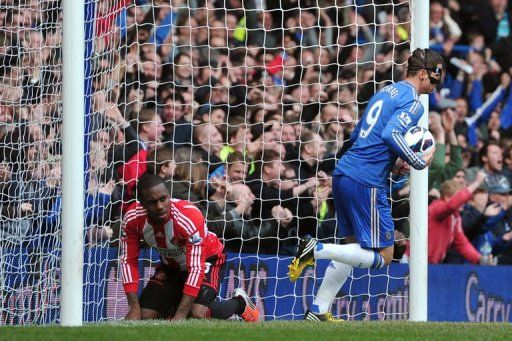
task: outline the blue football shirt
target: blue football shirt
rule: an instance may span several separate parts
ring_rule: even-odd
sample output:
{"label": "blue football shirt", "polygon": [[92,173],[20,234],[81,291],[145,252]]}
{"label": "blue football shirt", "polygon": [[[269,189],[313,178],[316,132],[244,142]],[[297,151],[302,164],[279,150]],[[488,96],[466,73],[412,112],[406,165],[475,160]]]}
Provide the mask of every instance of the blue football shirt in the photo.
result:
{"label": "blue football shirt", "polygon": [[406,161],[415,169],[422,169],[427,166],[425,162],[409,148],[403,136],[408,129],[417,124],[424,111],[423,106],[419,100],[418,95],[414,87],[406,81],[402,81],[384,87],[371,98],[363,115],[351,135],[350,139],[353,145],[338,162],[333,175],[344,175],[365,186],[387,188],[390,172],[398,157]]}

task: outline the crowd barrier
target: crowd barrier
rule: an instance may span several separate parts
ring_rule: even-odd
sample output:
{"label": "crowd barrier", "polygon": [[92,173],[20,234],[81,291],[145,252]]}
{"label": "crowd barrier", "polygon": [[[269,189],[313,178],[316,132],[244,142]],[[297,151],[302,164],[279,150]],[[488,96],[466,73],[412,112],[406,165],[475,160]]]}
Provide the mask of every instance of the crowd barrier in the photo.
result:
{"label": "crowd barrier", "polygon": [[[511,321],[512,291],[512,267],[506,266],[497,267],[465,265],[437,265],[429,267],[428,319],[432,321]],[[287,267],[291,258],[260,255],[228,254],[228,260],[220,292],[222,298],[230,297],[236,287],[241,286],[257,301],[257,305],[265,319],[301,319],[305,310],[311,303],[313,293],[318,284],[312,268],[307,269],[304,277],[293,283],[287,278]],[[59,255],[55,250],[36,254],[29,249],[19,249],[17,255],[5,254],[1,257],[3,294],[0,315],[0,324],[50,323],[57,321],[59,313],[59,271],[49,271],[59,267]],[[352,273],[355,280],[349,280],[343,287],[333,306],[333,313],[339,316],[352,319],[408,319],[408,265],[393,264],[388,268],[372,271],[357,269]],[[94,321],[122,319],[128,310],[122,286],[118,279],[117,248],[95,248],[84,250],[84,321]],[[159,259],[155,251],[143,250],[140,264],[140,272],[148,279],[152,271],[151,262]],[[320,260],[316,275],[321,278],[328,263]]]}

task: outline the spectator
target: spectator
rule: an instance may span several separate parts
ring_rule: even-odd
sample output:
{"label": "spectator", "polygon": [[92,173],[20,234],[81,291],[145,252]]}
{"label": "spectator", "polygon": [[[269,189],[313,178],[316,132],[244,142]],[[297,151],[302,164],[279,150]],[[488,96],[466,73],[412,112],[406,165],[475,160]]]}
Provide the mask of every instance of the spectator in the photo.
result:
{"label": "spectator", "polygon": [[512,28],[512,17],[506,0],[490,0],[482,2],[484,6],[479,14],[480,27],[485,37],[486,44],[489,44],[497,42],[501,39],[505,39],[511,36],[510,31]]}
{"label": "spectator", "polygon": [[[133,132],[129,132],[131,135],[131,140],[124,145],[119,147],[121,158],[124,162],[117,170],[120,177],[125,185],[127,199],[131,199],[136,182],[139,177],[144,174],[147,168],[146,162],[147,158],[147,154],[150,149],[155,148],[157,144],[161,142],[161,135],[164,130],[160,116],[156,113],[154,109],[143,109],[138,118],[137,135],[133,136]],[[114,150],[114,155],[117,153]]]}
{"label": "spectator", "polygon": [[253,205],[253,216],[264,220],[272,217],[272,208],[279,205],[289,209],[298,220],[298,226],[301,234],[304,235],[308,233],[316,235],[316,220],[310,218],[316,216],[316,212],[313,205],[313,201],[310,196],[301,197],[311,190],[311,195],[318,184],[318,180],[313,177],[303,184],[287,190],[282,190],[281,185],[282,173],[286,170],[278,153],[270,150],[261,153],[256,159],[256,169],[254,174],[247,179],[248,186],[255,195],[256,199]]}
{"label": "spectator", "polygon": [[445,52],[449,54],[452,50],[453,46],[459,39],[462,33],[460,28],[456,22],[451,18],[449,9],[444,7],[440,1],[435,0],[430,3],[430,45],[441,44]]}
{"label": "spectator", "polygon": [[241,152],[236,151],[228,155],[225,165],[218,167],[211,175],[210,173],[210,178],[224,178],[230,183],[244,183],[246,179],[250,162],[247,159]]}
{"label": "spectator", "polygon": [[172,93],[163,101],[162,119],[164,132],[163,142],[172,146],[176,149],[185,146],[192,144],[192,134],[193,124],[185,119],[185,102],[183,96],[179,93]]}
{"label": "spectator", "polygon": [[200,154],[203,161],[207,163],[208,173],[210,174],[223,163],[220,158],[220,152],[223,145],[223,138],[216,126],[211,123],[202,123],[194,127],[193,137],[194,137],[195,148]]}
{"label": "spectator", "polygon": [[172,178],[174,176],[176,167],[172,150],[167,147],[163,146],[158,148],[157,148],[150,151],[147,156],[147,171],[148,173],[157,175],[164,179]]}
{"label": "spectator", "polygon": [[512,145],[510,145],[510,146],[506,148],[503,154],[504,162],[505,163],[503,169],[502,168],[502,173],[506,176],[510,184],[512,181]]}
{"label": "spectator", "polygon": [[210,202],[207,209],[208,215],[209,229],[225,241],[226,247],[234,252],[255,252],[276,254],[279,243],[279,234],[286,234],[287,228],[292,221],[293,216],[289,210],[277,205],[272,211],[273,219],[264,220],[254,219],[251,216],[252,207],[255,197],[249,188],[243,184],[230,184],[226,182],[218,186],[214,194],[210,196]]}
{"label": "spectator", "polygon": [[166,185],[173,198],[187,200],[198,205],[200,205],[207,195],[207,169],[202,158],[201,154],[194,150],[191,152],[186,148],[181,148],[174,153],[174,161],[176,165],[173,176],[172,181],[166,181]]}
{"label": "spectator", "polygon": [[470,200],[473,192],[482,184],[486,177],[485,172],[479,172],[473,182],[466,188],[460,189],[453,180],[447,180],[440,186],[441,198],[432,202],[429,206],[429,257],[429,264],[435,264],[442,263],[448,250],[451,245],[469,261],[475,263],[487,264],[492,262],[491,257],[480,254],[471,244],[463,232],[459,210],[465,202]]}
{"label": "spectator", "polygon": [[491,251],[493,255],[498,257],[498,264],[512,265],[512,211],[510,201],[510,195],[511,189],[508,179],[504,178],[497,182],[489,184],[489,198],[491,203],[498,204],[501,210],[500,214],[496,215],[493,219],[489,219],[483,227],[485,232],[475,237],[473,241],[478,250],[483,250],[488,249],[489,245],[491,248],[487,252]]}
{"label": "spectator", "polygon": [[441,117],[434,112],[429,115],[430,120],[429,125],[429,130],[433,133],[436,143],[436,148],[433,160],[429,169],[429,188],[439,188],[440,184],[446,180],[451,179],[462,166],[462,153],[455,132],[454,128],[456,117],[455,109],[456,103],[452,100],[446,99],[440,103],[441,113]]}
{"label": "spectator", "polygon": [[221,160],[225,161],[230,153],[237,151],[250,157],[254,156],[257,152],[261,150],[262,146],[261,139],[257,141],[253,141],[253,137],[248,125],[244,123],[241,117],[236,116],[228,123],[227,132],[227,138],[228,144],[224,146],[220,152],[220,156]]}
{"label": "spectator", "polygon": [[320,173],[317,175],[327,177],[322,167],[322,163],[326,150],[324,142],[320,135],[306,130],[300,135],[300,158],[298,161],[298,165],[299,179],[304,182],[313,177],[318,173]]}

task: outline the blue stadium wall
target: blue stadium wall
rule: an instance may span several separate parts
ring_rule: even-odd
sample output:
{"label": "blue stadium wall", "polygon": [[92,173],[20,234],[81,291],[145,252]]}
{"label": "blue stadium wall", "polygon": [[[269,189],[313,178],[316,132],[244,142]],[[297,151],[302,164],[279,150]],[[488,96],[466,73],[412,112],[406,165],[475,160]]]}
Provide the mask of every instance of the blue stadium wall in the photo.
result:
{"label": "blue stadium wall", "polygon": [[[429,267],[429,321],[511,321],[512,293],[512,267],[486,267],[466,265],[442,265]],[[306,276],[295,283],[289,281],[287,275],[288,257],[261,256],[229,254],[225,276],[220,292],[221,298],[230,297],[236,287],[241,286],[253,297],[258,297],[257,305],[267,320],[276,317],[280,319],[300,319],[311,302],[315,286],[312,268],[306,270]],[[8,273],[16,269],[17,275],[7,275],[4,283],[11,294],[4,295],[2,304],[12,312],[30,311],[19,320],[14,315],[2,317],[2,324],[35,323],[49,323],[59,318],[58,286],[47,284],[58,283],[59,275],[47,270],[58,266],[58,255],[51,251],[37,263],[39,274],[34,275],[33,263],[28,249],[19,254],[5,257],[3,261]],[[354,272],[355,282],[347,281],[333,307],[333,313],[346,318],[347,311],[357,319],[407,319],[408,300],[407,265],[394,264],[388,268],[371,272],[359,270]],[[117,280],[117,248],[92,248],[85,251],[84,282],[84,320],[89,321],[124,318],[127,308],[121,283]],[[149,262],[140,261],[140,270],[146,277],[150,275]],[[149,250],[144,250],[143,258],[157,260],[159,255]],[[321,276],[328,262],[320,262],[317,272]],[[44,305],[44,312],[33,316],[40,306]],[[352,297],[346,296],[349,291]]]}

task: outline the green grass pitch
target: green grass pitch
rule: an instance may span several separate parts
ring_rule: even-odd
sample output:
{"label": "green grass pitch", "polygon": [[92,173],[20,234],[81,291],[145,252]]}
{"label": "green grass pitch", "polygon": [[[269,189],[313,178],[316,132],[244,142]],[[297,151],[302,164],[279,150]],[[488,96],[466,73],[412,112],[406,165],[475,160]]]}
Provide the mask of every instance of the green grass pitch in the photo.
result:
{"label": "green grass pitch", "polygon": [[177,323],[161,322],[142,322],[132,323],[126,322],[95,324],[90,324],[75,328],[52,326],[0,327],[0,340],[69,340],[73,341],[82,340],[121,340],[125,341],[132,340],[152,341],[157,340],[209,340],[235,340],[239,341],[258,340],[316,340],[454,340],[506,340],[512,338],[512,323],[439,323],[433,322],[419,323],[400,321],[370,322],[345,322],[338,324],[317,323],[300,321],[292,322],[277,321],[251,324],[233,321],[209,321],[191,320]]}

